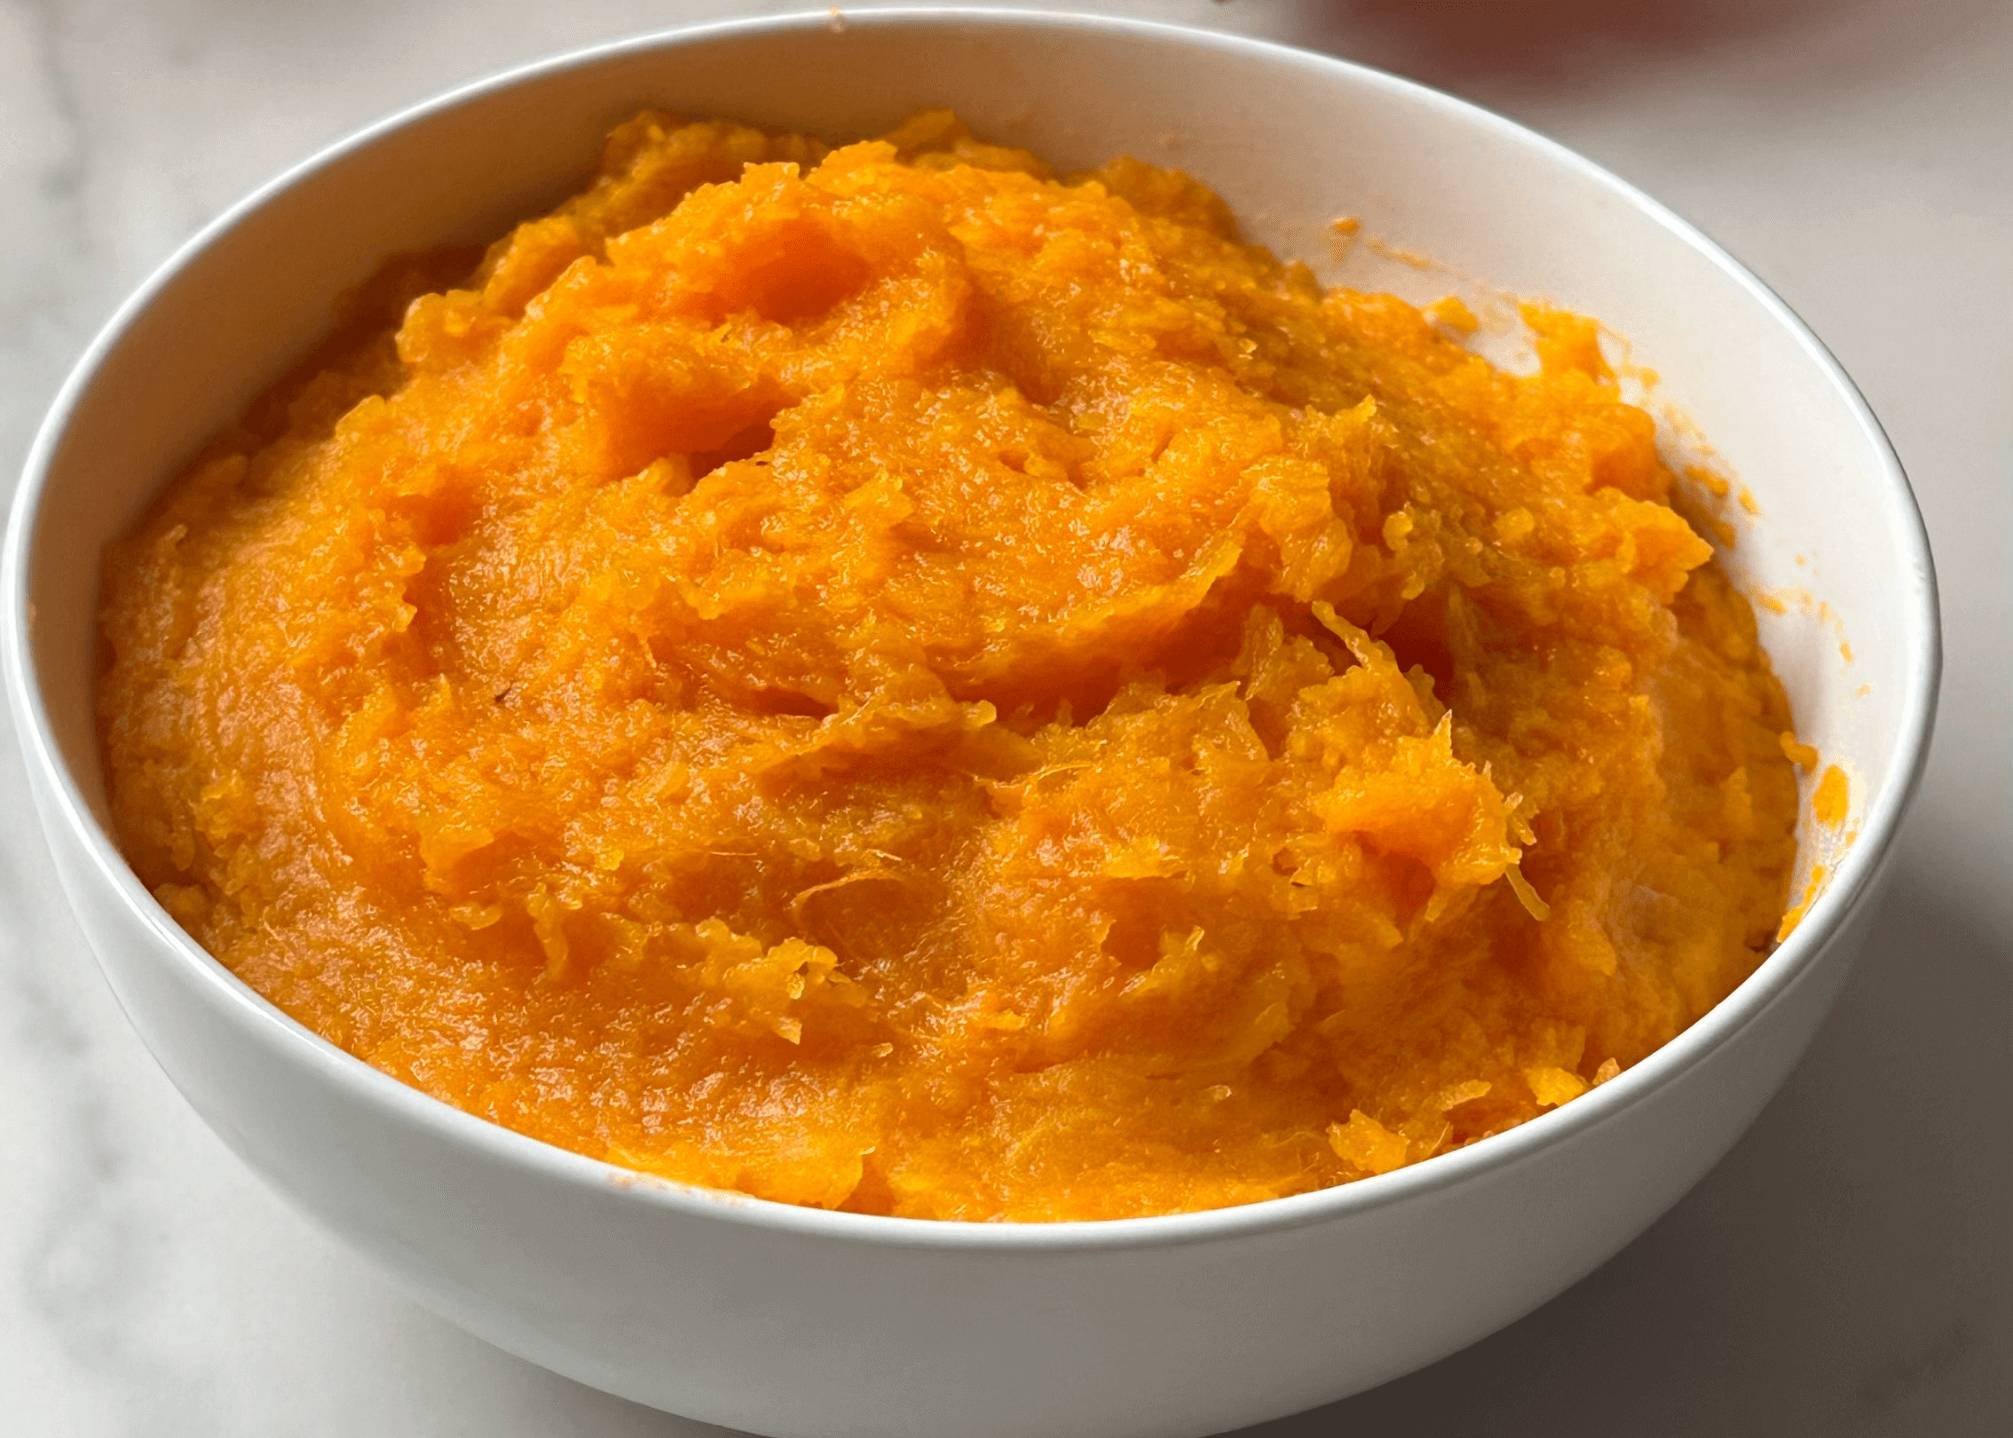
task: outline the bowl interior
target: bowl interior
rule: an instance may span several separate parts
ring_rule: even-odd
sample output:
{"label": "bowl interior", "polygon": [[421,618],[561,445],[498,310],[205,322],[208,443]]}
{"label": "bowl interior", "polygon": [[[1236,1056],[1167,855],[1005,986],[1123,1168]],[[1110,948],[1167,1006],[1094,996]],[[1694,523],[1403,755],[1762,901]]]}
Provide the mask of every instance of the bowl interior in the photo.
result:
{"label": "bowl interior", "polygon": [[[607,128],[645,105],[850,138],[881,132],[917,108],[952,105],[984,135],[1032,149],[1066,171],[1126,153],[1186,170],[1223,193],[1254,238],[1338,281],[1429,299],[1459,293],[1486,318],[1507,316],[1506,296],[1544,300],[1599,317],[1660,380],[1649,393],[1674,460],[1706,456],[1754,497],[1725,560],[1748,593],[1764,597],[1762,636],[1790,693],[1799,731],[1852,778],[1851,831],[1873,839],[1846,855],[1833,890],[1849,889],[1883,848],[1923,747],[1935,675],[1934,588],[1911,497],[1873,420],[1829,358],[1770,294],[1680,222],[1573,154],[1475,108],[1373,72],[1223,37],[1093,19],[968,11],[932,17],[873,11],[838,24],[822,14],[639,41],[488,82],[384,123],[275,182],[193,242],[120,314],[67,387],[31,462],[13,540],[29,705],[39,698],[53,757],[101,828],[107,819],[91,714],[100,554],[193,451],[320,338],[335,296],[394,251],[491,238],[583,177]],[[1375,242],[1342,246],[1331,221],[1345,215]],[[1500,323],[1490,343],[1513,353],[1515,337]],[[1837,839],[1813,834],[1805,864]]]}

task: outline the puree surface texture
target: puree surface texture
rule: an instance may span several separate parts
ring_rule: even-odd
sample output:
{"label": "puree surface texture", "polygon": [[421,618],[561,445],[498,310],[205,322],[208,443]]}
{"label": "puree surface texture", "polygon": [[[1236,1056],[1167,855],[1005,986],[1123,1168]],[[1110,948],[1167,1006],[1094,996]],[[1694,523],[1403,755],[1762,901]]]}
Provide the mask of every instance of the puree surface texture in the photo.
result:
{"label": "puree surface texture", "polygon": [[649,112],[617,129],[590,188],[487,250],[399,259],[349,302],[336,337],[192,464],[106,562],[101,734],[119,836],[144,882],[210,952],[300,1021],[408,1084],[533,1137],[672,1178],[802,1204],[945,1219],[1094,1219],[1233,1205],[1352,1180],[1469,1143],[1572,1098],[1675,1036],[1752,971],[1777,931],[1795,855],[1790,715],[1744,602],[1678,511],[1650,418],[1621,399],[1587,320],[1529,310],[1542,370],[1512,376],[1464,349],[1465,311],[1337,290],[1241,241],[1222,202],[1187,177],[1126,159],[1061,182],[1029,155],[978,143],[947,113],[845,148]]}

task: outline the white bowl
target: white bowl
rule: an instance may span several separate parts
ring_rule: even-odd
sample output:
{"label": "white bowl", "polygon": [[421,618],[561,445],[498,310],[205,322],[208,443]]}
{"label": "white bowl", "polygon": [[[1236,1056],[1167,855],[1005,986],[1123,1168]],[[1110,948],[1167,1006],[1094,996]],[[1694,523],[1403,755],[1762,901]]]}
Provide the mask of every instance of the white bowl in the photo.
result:
{"label": "white bowl", "polygon": [[[1783,1079],[1840,989],[1881,887],[1883,862],[1926,755],[1939,663],[1931,558],[1904,475],[1854,387],[1800,322],[1741,266],[1666,210],[1582,159],[1498,117],[1403,81],[1312,54],[1205,33],[1090,17],[942,10],[803,16],[682,31],[565,57],[459,91],[375,126],[282,177],[212,225],[147,283],[88,350],[39,435],[15,504],[4,557],[4,670],[38,806],[63,883],[125,1012],[190,1103],[265,1180],[442,1314],[503,1347],[599,1388],[719,1423],[775,1435],[1182,1435],[1214,1432],[1337,1399],[1442,1356],[1528,1311],[1614,1254],[1721,1157]],[[1851,775],[1853,843],[1828,856],[1834,878],[1795,932],[1735,994],[1666,1048],[1605,1086],[1506,1135],[1348,1187],[1217,1212],[1089,1224],[965,1226],[807,1210],[650,1181],[486,1124],[401,1085],[306,1031],[241,984],[178,929],[127,868],[109,834],[92,717],[99,556],[183,460],[322,335],[334,296],[391,251],[488,238],[581,178],[604,129],[646,103],[844,137],[875,133],[920,107],[952,103],[984,134],[1028,146],[1067,169],[1124,152],[1185,168],[1223,192],[1255,236],[1287,256],[1330,257],[1336,215],[1447,268],[1424,273],[1360,244],[1339,271],[1355,282],[1493,298],[1461,274],[1599,316],[1627,340],[1759,502],[1728,563],[1744,586],[1806,596],[1760,617],[1802,734]]]}

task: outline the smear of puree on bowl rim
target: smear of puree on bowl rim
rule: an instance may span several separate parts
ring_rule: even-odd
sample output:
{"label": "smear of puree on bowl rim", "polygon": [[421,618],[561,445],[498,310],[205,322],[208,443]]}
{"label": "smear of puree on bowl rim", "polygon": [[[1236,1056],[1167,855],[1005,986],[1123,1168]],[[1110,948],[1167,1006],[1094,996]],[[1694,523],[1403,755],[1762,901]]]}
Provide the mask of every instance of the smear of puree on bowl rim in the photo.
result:
{"label": "smear of puree on bowl rim", "polygon": [[119,835],[136,870],[177,920],[246,982],[351,1053],[443,1100],[537,1138],[665,1177],[795,1203],[953,1220],[1109,1218],[1232,1205],[1349,1181],[1467,1144],[1570,1100],[1681,1032],[1752,970],[1775,937],[1795,858],[1791,717],[1744,602],[1679,512],[1649,416],[1622,401],[1587,320],[1532,309],[1540,372],[1506,374],[1398,299],[1334,289],[1240,239],[1223,202],[1188,177],[1127,159],[1067,180],[933,112],[846,148],[647,112],[614,131],[590,188],[487,250],[400,259],[351,300],[338,335],[180,476],[106,562],[101,736]]}

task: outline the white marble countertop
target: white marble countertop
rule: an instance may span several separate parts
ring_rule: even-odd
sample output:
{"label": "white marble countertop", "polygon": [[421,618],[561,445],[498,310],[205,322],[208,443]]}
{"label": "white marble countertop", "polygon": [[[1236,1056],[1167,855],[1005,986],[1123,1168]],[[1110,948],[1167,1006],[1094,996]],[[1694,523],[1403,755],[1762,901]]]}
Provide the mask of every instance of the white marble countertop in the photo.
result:
{"label": "white marble countertop", "polygon": [[[1097,8],[1187,20],[1318,46],[1456,90],[1547,131],[1663,198],[1743,257],[1805,316],[1863,387],[1915,480],[1942,575],[1949,663],[1935,753],[1884,919],[1850,988],[1804,1064],[1737,1150],[1662,1222],[1593,1277],[1516,1326],[1441,1364],[1356,1399],[1253,1432],[1552,1435],[1975,1435],[2013,1433],[2013,695],[2013,8],[1998,0],[1692,0],[1453,4],[1398,0],[1104,0]],[[11,731],[0,713],[0,1430],[25,1435],[690,1435],[715,1431],[594,1393],[492,1350],[422,1312],[268,1195],[185,1108],[126,1026],[69,919],[33,824]],[[371,119],[455,82],[591,41],[734,12],[804,8],[723,0],[349,0],[0,0],[0,498],[60,377],[117,301],[201,223],[276,170]]]}

